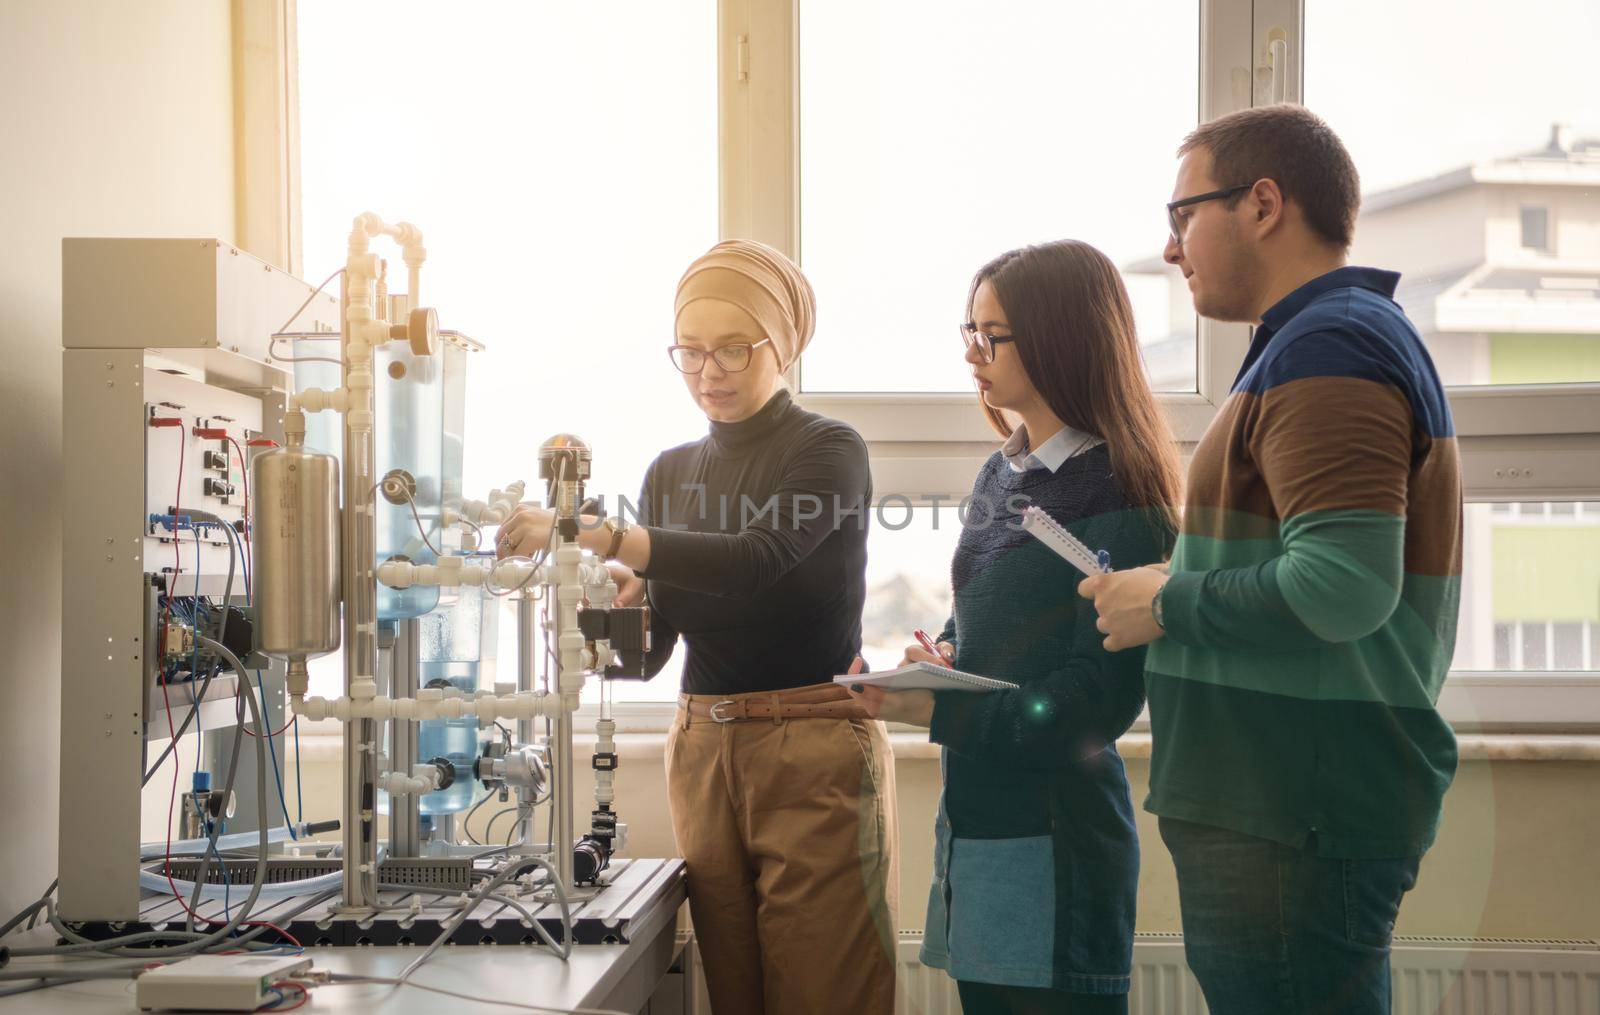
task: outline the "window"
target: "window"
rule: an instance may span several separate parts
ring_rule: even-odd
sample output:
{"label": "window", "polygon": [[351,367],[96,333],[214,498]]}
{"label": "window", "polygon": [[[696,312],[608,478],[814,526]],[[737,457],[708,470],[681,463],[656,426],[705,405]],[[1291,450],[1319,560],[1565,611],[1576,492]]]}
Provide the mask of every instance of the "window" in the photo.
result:
{"label": "window", "polygon": [[[421,226],[430,258],[422,273],[423,302],[439,309],[442,326],[466,332],[489,347],[469,368],[465,487],[475,497],[522,477],[536,493],[535,450],[550,434],[575,432],[594,449],[593,494],[636,501],[645,466],[659,450],[703,434],[705,423],[661,349],[671,343],[673,289],[684,267],[717,239],[716,5],[710,0],[676,0],[618,5],[402,5],[370,1],[298,6],[299,113],[305,274],[316,282],[343,264],[351,219],[367,209]],[[652,682],[616,685],[617,697],[669,700],[677,694],[676,663]],[[404,272],[387,243],[374,245],[390,262],[391,289],[403,289]],[[398,72],[384,54],[401,54],[419,73]],[[514,672],[504,646],[500,673]],[[503,642],[516,626],[502,623]]]}
{"label": "window", "polygon": [[[1433,10],[1372,0],[1218,0],[1090,6],[1022,0],[1000,6],[897,0],[682,0],[612,9],[497,8],[494,14],[366,2],[299,9],[306,273],[317,280],[340,262],[351,215],[367,208],[420,223],[428,233],[427,304],[491,348],[473,379],[466,486],[477,492],[527,473],[532,447],[555,431],[576,431],[595,447],[595,493],[633,496],[645,464],[660,447],[699,435],[704,425],[663,361],[672,286],[685,263],[721,235],[758,238],[798,257],[819,292],[819,333],[797,378],[806,405],[854,424],[870,444],[876,490],[962,495],[996,440],[974,407],[955,331],[972,271],[1003,248],[1069,235],[1097,244],[1124,269],[1149,367],[1181,441],[1196,439],[1226,394],[1248,340],[1248,328],[1198,321],[1158,261],[1178,139],[1197,121],[1268,101],[1306,101],[1343,135],[1361,169],[1366,197],[1354,258],[1403,271],[1400,299],[1428,342],[1451,393],[1470,500],[1462,636],[1443,704],[1452,719],[1580,722],[1551,691],[1594,684],[1598,620],[1548,589],[1585,581],[1600,459],[1600,212],[1582,197],[1600,190],[1600,100],[1583,76],[1600,29],[1600,10],[1584,0],[1508,8],[1491,0],[1467,0],[1442,21]],[[875,667],[895,662],[909,625],[938,623],[957,528],[920,505],[907,529],[872,526],[866,652]],[[416,81],[356,67],[347,54],[414,50],[435,69]],[[575,352],[605,381],[552,384],[545,365]],[[640,700],[672,696],[673,672],[634,688]],[[627,391],[627,414],[602,407],[608,391]]]}
{"label": "window", "polygon": [[946,0],[867,0],[852,3],[800,0],[799,13],[800,254],[819,297],[818,334],[802,365],[802,388],[808,392],[971,392],[972,386],[957,333],[971,276],[989,258],[1016,246],[1063,238],[1090,241],[1123,267],[1154,385],[1162,391],[1196,391],[1195,318],[1187,299],[1171,299],[1172,268],[1161,261],[1177,143],[1197,123],[1199,4],[1153,0],[1097,5],[1032,2],[985,5]]}
{"label": "window", "polygon": [[1516,511],[1500,511],[1487,504],[1468,504],[1464,513],[1466,545],[1457,646],[1452,670],[1515,672],[1600,670],[1600,644],[1593,635],[1600,630],[1600,514],[1575,501],[1510,504]]}
{"label": "window", "polygon": [[[1364,199],[1351,258],[1402,273],[1397,298],[1420,331],[1446,384],[1461,387],[1600,383],[1600,206],[1592,197],[1600,183],[1600,96],[1586,72],[1600,35],[1600,10],[1589,0],[1554,0],[1529,6],[1478,0],[1452,5],[1447,18],[1436,5],[1386,3],[1382,0],[1305,0],[1305,101],[1342,135],[1361,173]],[[1541,407],[1522,394],[1519,408],[1483,399],[1457,400],[1457,419],[1466,432],[1492,432],[1512,427],[1546,433],[1553,404]],[[1565,411],[1568,426],[1581,414]]]}
{"label": "window", "polygon": [[1525,207],[1521,208],[1521,247],[1540,252],[1552,252],[1549,240],[1549,209],[1542,207]]}
{"label": "window", "polygon": [[873,670],[891,669],[901,660],[903,649],[913,641],[912,631],[920,627],[936,638],[952,609],[951,562],[962,529],[957,506],[946,504],[935,506],[888,498],[875,509],[868,535],[867,598],[863,615],[863,657]]}

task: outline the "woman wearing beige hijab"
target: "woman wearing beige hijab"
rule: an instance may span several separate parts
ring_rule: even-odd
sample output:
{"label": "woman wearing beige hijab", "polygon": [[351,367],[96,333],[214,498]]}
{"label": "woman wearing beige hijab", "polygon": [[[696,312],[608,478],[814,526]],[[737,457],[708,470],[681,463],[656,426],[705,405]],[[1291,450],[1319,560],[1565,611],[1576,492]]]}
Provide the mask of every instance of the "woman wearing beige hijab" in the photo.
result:
{"label": "woman wearing beige hijab", "polygon": [[[582,545],[615,561],[624,603],[648,592],[653,633],[648,673],[660,671],[681,636],[688,647],[679,706],[666,748],[669,800],[678,847],[687,864],[691,908],[714,1010],[722,1015],[893,1011],[897,876],[893,763],[885,732],[830,678],[850,668],[860,646],[870,479],[865,445],[853,428],[796,406],[782,378],[813,336],[814,301],[809,282],[786,256],[757,242],[721,242],[691,265],[679,282],[671,361],[711,425],[706,438],[662,452],[645,473],[638,524],[585,525]],[[502,529],[502,554],[535,550],[549,541],[550,512],[525,505]]]}

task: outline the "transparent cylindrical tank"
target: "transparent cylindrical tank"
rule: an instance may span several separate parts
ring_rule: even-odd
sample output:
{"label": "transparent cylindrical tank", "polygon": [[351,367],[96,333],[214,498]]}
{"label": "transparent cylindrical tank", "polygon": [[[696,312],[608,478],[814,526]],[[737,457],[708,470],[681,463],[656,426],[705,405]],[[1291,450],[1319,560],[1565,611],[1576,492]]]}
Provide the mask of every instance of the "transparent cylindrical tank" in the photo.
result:
{"label": "transparent cylindrical tank", "polygon": [[[294,339],[293,354],[296,359],[293,368],[296,390],[314,388],[333,390],[341,385],[340,336],[335,333],[324,337]],[[325,411],[306,414],[306,426],[305,447],[342,459],[342,419],[340,413]]]}
{"label": "transparent cylindrical tank", "polygon": [[[374,354],[374,425],[376,476],[382,478],[398,468],[412,479],[416,509],[428,538],[424,541],[409,505],[375,497],[376,565],[398,555],[423,565],[437,561],[426,542],[441,547],[441,505],[446,477],[444,454],[444,351],[425,357],[414,355],[408,342],[388,342]],[[314,387],[335,390],[342,382],[338,335],[326,339],[304,338],[294,341],[296,390]],[[439,605],[439,589],[419,586],[398,590],[379,586],[375,605],[379,621],[420,617]],[[342,453],[342,418],[334,411],[307,413],[306,446],[338,458]],[[460,463],[454,465],[454,485],[460,490]]]}
{"label": "transparent cylindrical tank", "polygon": [[[495,660],[498,637],[499,600],[479,587],[463,586],[451,608],[438,610],[419,620],[419,687],[441,686],[441,682],[471,694],[481,687],[492,689],[495,678]],[[418,725],[418,757],[421,762],[443,756],[456,765],[457,779],[450,788],[420,797],[419,808],[423,815],[454,813],[470,807],[485,795],[484,785],[471,774],[473,761],[480,755],[483,735],[475,718],[426,721]],[[492,555],[484,554],[478,558],[492,561]]]}
{"label": "transparent cylindrical tank", "polygon": [[[381,496],[376,498],[376,555],[378,563],[399,556],[416,563],[433,564],[438,557],[428,546],[439,547],[443,464],[443,353],[437,349],[431,356],[415,356],[406,342],[389,342],[375,353],[374,364],[376,475],[381,478],[401,469],[414,481],[414,515],[411,505],[391,503]],[[413,586],[405,590],[378,586],[377,619],[388,620],[421,617],[440,602],[437,587]]]}
{"label": "transparent cylindrical tank", "polygon": [[[446,511],[457,514],[464,497],[464,443],[466,408],[466,373],[470,351],[451,336],[441,336],[442,376],[441,415],[442,429],[440,489],[442,503]],[[436,544],[447,553],[457,554],[463,550],[463,527],[453,525],[444,531]],[[453,604],[458,589],[440,588],[439,609]]]}

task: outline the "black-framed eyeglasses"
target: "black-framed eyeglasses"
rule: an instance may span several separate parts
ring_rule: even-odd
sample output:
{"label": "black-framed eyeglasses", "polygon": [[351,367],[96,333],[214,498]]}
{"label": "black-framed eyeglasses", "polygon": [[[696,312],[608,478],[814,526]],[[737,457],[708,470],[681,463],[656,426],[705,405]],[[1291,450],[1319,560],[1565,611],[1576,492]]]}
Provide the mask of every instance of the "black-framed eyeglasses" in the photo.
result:
{"label": "black-framed eyeglasses", "polygon": [[1170,202],[1166,206],[1172,239],[1179,243],[1183,242],[1184,223],[1187,217],[1178,215],[1178,209],[1214,200],[1227,199],[1251,189],[1254,184],[1242,184]]}
{"label": "black-framed eyeglasses", "polygon": [[966,349],[977,348],[981,358],[986,363],[992,363],[994,359],[994,345],[1014,341],[1016,336],[1011,334],[1001,335],[981,331],[975,323],[969,321],[961,324],[960,329]]}
{"label": "black-framed eyeglasses", "polygon": [[740,372],[748,368],[753,358],[754,350],[771,342],[770,337],[754,343],[729,343],[708,352],[697,347],[682,345],[668,346],[669,357],[680,372],[693,375],[703,371],[708,355],[725,372]]}

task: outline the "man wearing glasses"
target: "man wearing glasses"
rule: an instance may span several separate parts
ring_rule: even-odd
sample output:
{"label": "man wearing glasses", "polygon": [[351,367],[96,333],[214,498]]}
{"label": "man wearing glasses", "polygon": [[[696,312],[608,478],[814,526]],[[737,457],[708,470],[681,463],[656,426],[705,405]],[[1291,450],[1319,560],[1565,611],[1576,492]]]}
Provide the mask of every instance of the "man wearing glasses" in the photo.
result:
{"label": "man wearing glasses", "polygon": [[1343,145],[1326,124],[1301,107],[1280,105],[1242,111],[1201,126],[1183,142],[1164,258],[1184,271],[1198,313],[1216,320],[1252,323],[1256,331],[1231,392],[1196,449],[1188,478],[1183,524],[1169,571],[1147,567],[1086,580],[1079,590],[1095,602],[1110,650],[1151,643],[1145,673],[1154,744],[1148,800],[1176,866],[1188,961],[1218,1015],[1389,1012],[1389,945],[1396,914],[1436,831],[1442,798],[1457,764],[1454,735],[1435,707],[1455,642],[1462,544],[1459,462],[1446,395],[1417,333],[1393,299],[1398,274],[1345,265],[1359,204],[1359,177]]}

